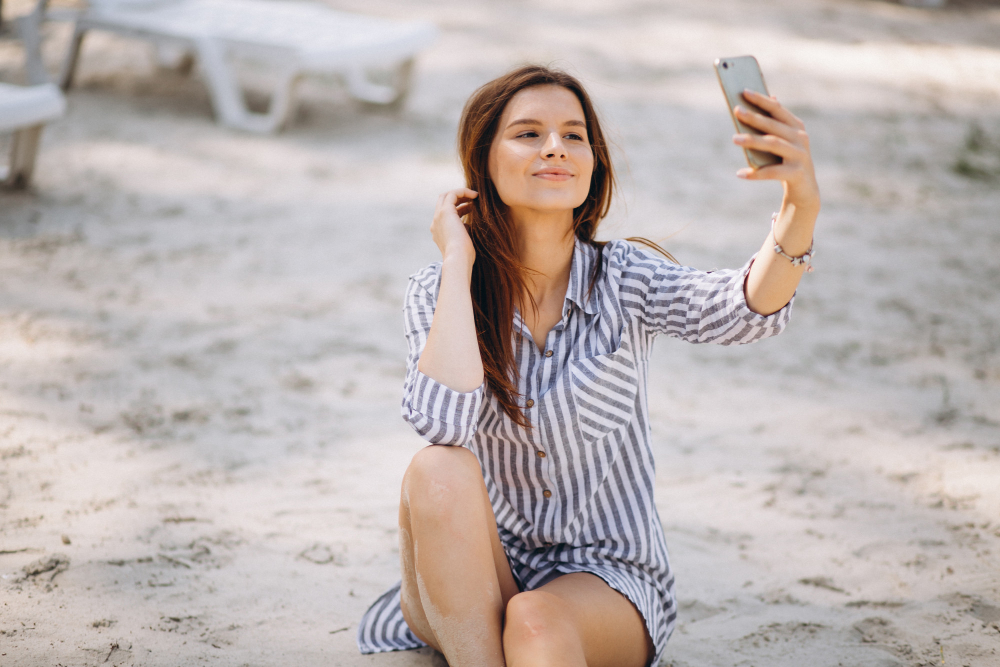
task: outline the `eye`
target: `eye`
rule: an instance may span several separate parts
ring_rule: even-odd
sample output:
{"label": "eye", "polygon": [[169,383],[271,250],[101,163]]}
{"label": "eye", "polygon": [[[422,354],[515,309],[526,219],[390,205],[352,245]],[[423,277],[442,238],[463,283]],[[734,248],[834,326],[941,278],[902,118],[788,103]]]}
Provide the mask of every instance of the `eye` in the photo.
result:
{"label": "eye", "polygon": [[538,137],[538,133],[533,130],[528,130],[516,135],[515,139],[516,138],[533,138]]}
{"label": "eye", "polygon": [[566,135],[566,138],[571,140],[578,141],[584,141],[584,139],[580,134],[576,133],[570,133]]}

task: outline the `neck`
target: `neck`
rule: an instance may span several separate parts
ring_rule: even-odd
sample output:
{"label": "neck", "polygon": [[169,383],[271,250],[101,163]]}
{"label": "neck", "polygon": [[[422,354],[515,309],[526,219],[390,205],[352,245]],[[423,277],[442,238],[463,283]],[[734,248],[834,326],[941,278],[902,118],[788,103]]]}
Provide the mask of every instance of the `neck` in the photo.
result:
{"label": "neck", "polygon": [[572,210],[556,212],[517,211],[512,209],[511,214],[517,234],[519,259],[528,270],[527,287],[530,295],[537,305],[550,298],[558,299],[560,304],[565,295],[570,273],[575,239],[573,228]]}

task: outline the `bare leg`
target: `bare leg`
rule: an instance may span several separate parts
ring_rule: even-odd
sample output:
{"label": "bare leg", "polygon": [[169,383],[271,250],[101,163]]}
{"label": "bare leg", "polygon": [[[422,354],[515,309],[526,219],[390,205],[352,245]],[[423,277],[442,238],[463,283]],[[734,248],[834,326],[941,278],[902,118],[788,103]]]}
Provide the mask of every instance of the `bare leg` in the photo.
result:
{"label": "bare leg", "polygon": [[503,639],[507,667],[641,667],[648,664],[654,655],[654,648],[641,616],[629,600],[594,575],[582,573],[563,575],[537,590],[518,594],[511,599],[506,608],[506,624]]}
{"label": "bare leg", "polygon": [[443,653],[451,667],[504,667],[502,636],[503,615],[507,603],[518,591],[497,533],[496,524],[478,462],[472,453],[460,447],[428,446],[416,454],[404,477],[400,507],[400,543],[402,578],[401,604],[405,620],[418,637]]}

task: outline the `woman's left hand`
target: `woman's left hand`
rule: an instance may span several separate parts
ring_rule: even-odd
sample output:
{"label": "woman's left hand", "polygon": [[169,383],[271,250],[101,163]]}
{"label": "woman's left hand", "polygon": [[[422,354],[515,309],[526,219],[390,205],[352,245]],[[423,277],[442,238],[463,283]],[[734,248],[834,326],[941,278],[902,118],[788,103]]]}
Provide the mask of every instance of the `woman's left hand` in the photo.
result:
{"label": "woman's left hand", "polygon": [[[820,209],[820,196],[809,145],[809,138],[802,121],[782,106],[775,98],[748,90],[743,93],[745,100],[771,116],[739,106],[733,110],[739,121],[760,131],[763,135],[737,134],[732,140],[741,147],[769,152],[782,157],[782,163],[762,167],[741,169],[736,175],[747,180],[779,180],[784,184],[784,194],[781,209],[746,278],[745,294],[748,307],[756,313],[768,316],[788,304],[807,265],[791,263],[786,256],[798,258],[811,250],[815,223]],[[775,247],[781,248],[785,256],[775,253]]]}
{"label": "woman's left hand", "polygon": [[735,134],[733,142],[742,147],[772,153],[781,157],[784,162],[755,169],[745,168],[736,173],[739,177],[749,180],[781,180],[785,187],[785,202],[796,206],[798,210],[819,212],[819,192],[810,151],[809,138],[802,121],[786,109],[774,98],[747,89],[743,95],[747,101],[769,113],[770,117],[739,105],[733,110],[739,121],[762,132],[763,136],[748,134]]}

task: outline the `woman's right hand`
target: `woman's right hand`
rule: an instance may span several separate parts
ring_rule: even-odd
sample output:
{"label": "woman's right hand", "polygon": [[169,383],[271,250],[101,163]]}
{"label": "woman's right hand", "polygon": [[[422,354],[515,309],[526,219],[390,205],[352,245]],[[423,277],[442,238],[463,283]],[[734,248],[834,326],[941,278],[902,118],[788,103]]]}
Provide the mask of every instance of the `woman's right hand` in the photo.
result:
{"label": "woman's right hand", "polygon": [[438,197],[435,213],[430,230],[434,241],[446,260],[452,257],[464,259],[470,267],[475,262],[475,249],[462,218],[471,210],[471,200],[477,197],[478,193],[465,187],[446,192]]}
{"label": "woman's right hand", "polygon": [[471,202],[479,194],[466,188],[449,191],[439,196],[431,228],[432,235],[443,256],[439,288],[430,330],[418,363],[418,371],[457,392],[468,393],[480,387],[485,379],[480,352],[470,285],[475,256],[475,249],[462,217],[471,210]]}

